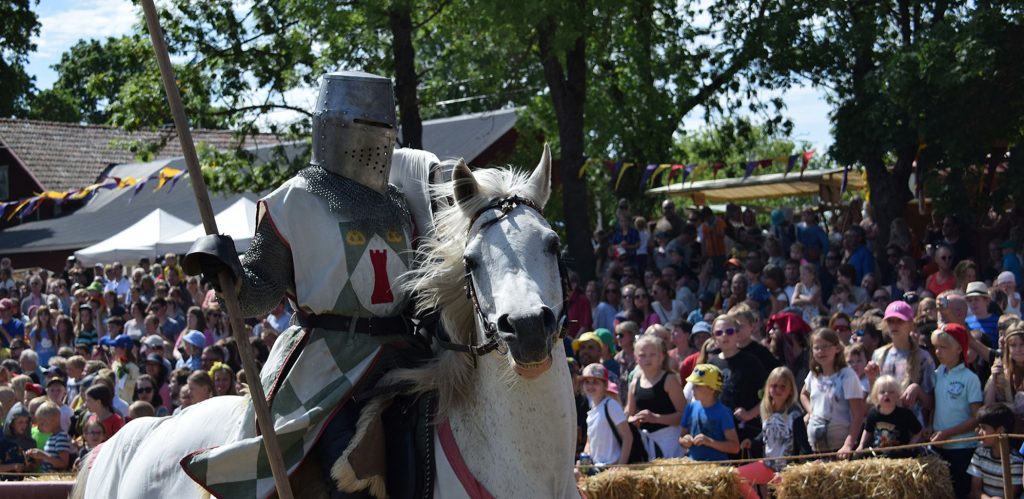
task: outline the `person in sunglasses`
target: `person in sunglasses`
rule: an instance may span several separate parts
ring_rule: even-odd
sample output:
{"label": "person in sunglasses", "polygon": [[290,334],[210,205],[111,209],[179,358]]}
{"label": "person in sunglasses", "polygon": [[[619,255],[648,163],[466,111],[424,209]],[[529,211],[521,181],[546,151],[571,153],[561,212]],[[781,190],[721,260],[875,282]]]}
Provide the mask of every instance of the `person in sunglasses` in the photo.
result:
{"label": "person in sunglasses", "polygon": [[[739,323],[731,314],[724,314],[715,320],[712,328],[713,334],[719,353],[709,356],[706,362],[718,368],[723,373],[723,383],[719,401],[733,412],[739,440],[749,439],[753,441],[761,429],[758,391],[763,387],[767,378],[768,371],[756,356],[740,350],[738,332],[740,328]],[[756,445],[751,448],[751,455],[758,458],[761,454],[761,447]],[[739,457],[737,452],[732,457]]]}

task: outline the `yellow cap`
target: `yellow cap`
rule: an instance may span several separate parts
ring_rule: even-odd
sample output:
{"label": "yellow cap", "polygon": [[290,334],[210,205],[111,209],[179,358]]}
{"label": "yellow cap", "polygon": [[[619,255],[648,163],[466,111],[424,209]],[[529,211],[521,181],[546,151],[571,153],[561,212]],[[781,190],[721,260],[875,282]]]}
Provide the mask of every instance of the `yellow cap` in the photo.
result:
{"label": "yellow cap", "polygon": [[686,381],[696,386],[704,386],[712,389],[716,391],[721,391],[723,383],[722,374],[719,368],[711,364],[698,364],[694,369],[691,374],[687,377]]}

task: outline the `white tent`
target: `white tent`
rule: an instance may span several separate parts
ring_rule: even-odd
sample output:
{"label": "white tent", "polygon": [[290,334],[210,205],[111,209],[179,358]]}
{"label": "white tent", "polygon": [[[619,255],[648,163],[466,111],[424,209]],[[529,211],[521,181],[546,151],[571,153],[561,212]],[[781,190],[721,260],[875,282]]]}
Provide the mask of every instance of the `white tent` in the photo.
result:
{"label": "white tent", "polygon": [[129,262],[133,264],[139,259],[146,257],[153,258],[156,254],[156,243],[161,240],[169,238],[191,228],[192,224],[174,216],[161,209],[156,209],[139,221],[103,241],[75,252],[75,256],[86,265],[92,265],[98,263],[109,263],[114,261]]}
{"label": "white tent", "polygon": [[[244,253],[249,247],[255,231],[256,219],[256,205],[254,201],[245,198],[240,199],[214,216],[215,218],[219,233],[231,236],[234,241],[237,252]],[[179,254],[186,253],[191,246],[197,239],[207,234],[202,223],[186,231],[169,238],[160,240],[156,246],[156,253],[161,254],[171,252]]]}

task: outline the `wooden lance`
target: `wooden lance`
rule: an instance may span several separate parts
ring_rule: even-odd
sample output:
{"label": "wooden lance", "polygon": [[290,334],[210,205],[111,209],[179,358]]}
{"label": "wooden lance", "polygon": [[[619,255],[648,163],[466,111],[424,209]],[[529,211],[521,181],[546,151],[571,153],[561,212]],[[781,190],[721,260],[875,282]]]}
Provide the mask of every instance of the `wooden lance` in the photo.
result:
{"label": "wooden lance", "polygon": [[[286,469],[281,454],[270,413],[251,348],[245,348],[249,343],[242,320],[241,311],[233,279],[228,271],[223,271],[218,276],[222,296],[231,324],[232,334],[237,344],[247,379],[252,401],[279,497],[285,499],[293,499]],[[173,71],[153,0],[142,0],[143,9],[168,100],[202,221],[207,234],[219,234],[210,201]]]}

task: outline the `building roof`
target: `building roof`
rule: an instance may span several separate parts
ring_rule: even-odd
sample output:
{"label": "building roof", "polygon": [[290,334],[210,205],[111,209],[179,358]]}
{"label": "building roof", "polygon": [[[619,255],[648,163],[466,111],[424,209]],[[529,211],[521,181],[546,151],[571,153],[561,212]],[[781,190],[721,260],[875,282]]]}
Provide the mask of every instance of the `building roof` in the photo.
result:
{"label": "building roof", "polygon": [[505,109],[423,121],[423,149],[435,153],[440,160],[463,158],[470,164],[482,153],[515,126],[517,118],[515,109]]}
{"label": "building roof", "polygon": [[[126,142],[141,140],[166,143],[156,154],[157,159],[182,156],[181,148],[174,129],[131,132],[109,126],[14,119],[0,119],[0,141],[11,150],[25,165],[27,169],[42,185],[43,189],[60,191],[84,187],[95,182],[108,166],[135,161],[135,154],[127,148]],[[234,149],[239,141],[231,131],[215,130],[193,130],[193,136],[196,143],[205,142],[220,150]],[[265,134],[246,139],[246,146],[277,143],[272,134]]]}
{"label": "building roof", "polygon": [[[0,254],[15,254],[32,252],[77,250],[107,239],[135,223],[158,208],[191,224],[198,224],[201,220],[187,172],[172,189],[170,184],[155,192],[156,181],[150,181],[133,196],[133,188],[106,190],[100,189],[91,197],[86,205],[69,215],[45,220],[29,222],[4,229],[0,238]],[[164,167],[185,170],[186,166],[183,157],[140,163],[133,163],[115,166],[109,172],[109,176],[145,178]],[[210,198],[214,213],[220,212],[243,197],[253,200],[260,198],[257,193],[219,195],[211,193]],[[285,155],[308,154],[308,148],[301,145],[286,145]],[[271,153],[271,147],[253,151],[257,154],[257,162],[264,161]]]}

